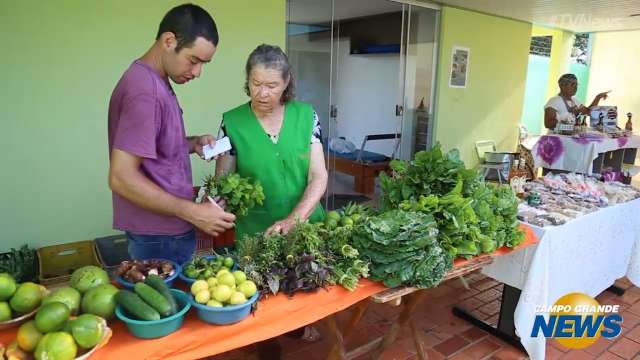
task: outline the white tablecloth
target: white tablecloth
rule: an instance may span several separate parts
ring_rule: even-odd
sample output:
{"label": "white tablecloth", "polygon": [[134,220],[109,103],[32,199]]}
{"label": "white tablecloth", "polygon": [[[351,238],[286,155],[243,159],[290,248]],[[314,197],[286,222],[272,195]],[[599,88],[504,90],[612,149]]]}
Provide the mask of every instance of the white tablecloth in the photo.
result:
{"label": "white tablecloth", "polygon": [[594,297],[612,285],[616,279],[627,276],[636,286],[640,286],[640,198],[630,202],[611,206],[575,219],[563,225],[541,228],[532,226],[539,239],[539,244],[502,256],[497,257],[494,262],[483,269],[484,274],[522,291],[514,316],[515,327],[522,343],[532,360],[545,359],[545,338],[541,336],[536,338],[530,336],[534,320],[534,310],[537,305],[553,305],[558,298],[570,292],[582,292]]}
{"label": "white tablecloth", "polygon": [[640,148],[640,136],[636,135],[632,135],[627,137],[613,138],[599,136],[581,137],[576,137],[561,135],[544,135],[537,137],[532,137],[523,142],[524,146],[531,151],[536,167],[543,167],[551,169],[569,171],[588,174],[592,173],[592,164],[599,154],[619,149],[636,148]]}

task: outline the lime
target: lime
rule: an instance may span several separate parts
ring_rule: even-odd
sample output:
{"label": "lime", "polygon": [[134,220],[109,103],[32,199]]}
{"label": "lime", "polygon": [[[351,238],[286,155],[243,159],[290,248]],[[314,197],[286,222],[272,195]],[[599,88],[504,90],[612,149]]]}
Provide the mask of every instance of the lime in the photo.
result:
{"label": "lime", "polygon": [[257,288],[254,282],[250,280],[248,280],[239,285],[237,290],[241,292],[245,295],[246,299],[251,297],[257,292]]}
{"label": "lime", "polygon": [[16,282],[12,276],[7,273],[0,273],[0,301],[5,301],[11,298],[11,297],[15,292],[17,287]]}
{"label": "lime", "polygon": [[351,214],[351,219],[352,219],[354,223],[358,223],[361,220],[362,216],[361,214],[357,213],[352,215]]}
{"label": "lime", "polygon": [[195,301],[200,304],[206,304],[211,298],[211,294],[208,289],[206,290],[202,290],[198,292],[195,296]]}
{"label": "lime", "polygon": [[235,271],[232,273],[235,279],[235,284],[239,285],[240,284],[241,284],[247,280],[247,278],[244,272],[237,270],[239,271]]}
{"label": "lime", "polygon": [[339,221],[341,217],[339,213],[338,212],[334,210],[335,211],[329,211],[326,216],[326,219],[329,220],[333,219],[334,220]]}
{"label": "lime", "polygon": [[216,277],[211,277],[207,279],[207,281],[209,288],[212,288],[218,285],[218,281]]}
{"label": "lime", "polygon": [[0,322],[11,320],[12,316],[12,312],[8,302],[0,302]]}
{"label": "lime", "polygon": [[35,317],[35,324],[37,329],[42,333],[46,333],[61,330],[70,316],[70,310],[68,306],[61,302],[51,302],[41,307],[38,311]]}
{"label": "lime", "polygon": [[232,268],[234,264],[234,262],[233,258],[229,257],[226,257],[224,260],[223,264],[228,268]]}
{"label": "lime", "polygon": [[235,280],[235,276],[228,272],[220,274],[217,278],[218,282],[218,284],[223,284],[228,286],[231,287],[236,284]]}
{"label": "lime", "polygon": [[191,285],[191,289],[190,289],[192,294],[195,295],[201,291],[209,288],[209,285],[207,281],[205,280],[197,280]]}
{"label": "lime", "polygon": [[245,296],[242,292],[236,291],[234,292],[233,292],[229,300],[229,303],[232,305],[237,305],[245,303],[247,300]]}
{"label": "lime", "polygon": [[353,219],[351,217],[347,216],[343,218],[342,219],[340,223],[343,226],[352,226],[354,223]]}
{"label": "lime", "polygon": [[19,285],[10,301],[10,305],[14,311],[24,314],[30,312],[40,306],[44,291],[45,288],[32,282],[26,282]]}
{"label": "lime", "polygon": [[225,306],[221,303],[217,301],[212,299],[213,300],[208,301],[206,305],[212,307],[221,307]]}
{"label": "lime", "polygon": [[338,221],[334,219],[327,219],[325,222],[325,226],[330,229],[333,229],[337,227],[338,225]]}
{"label": "lime", "polygon": [[43,335],[42,333],[38,331],[35,325],[35,321],[30,321],[21,325],[17,333],[16,338],[18,345],[22,350],[30,352],[34,350],[39,342]]}
{"label": "lime", "polygon": [[225,285],[218,285],[214,290],[213,294],[213,298],[217,301],[221,303],[227,302],[230,298],[232,294],[232,290],[229,286]]}
{"label": "lime", "polygon": [[74,360],[77,354],[77,346],[73,338],[70,334],[63,332],[54,332],[45,335],[40,341],[37,346],[34,354],[36,360]]}
{"label": "lime", "polygon": [[106,321],[101,317],[91,314],[83,314],[70,322],[71,333],[74,339],[79,346],[86,349],[93,348],[103,339],[106,326]]}
{"label": "lime", "polygon": [[226,273],[230,273],[229,269],[225,268],[220,269],[217,273],[216,276],[217,277],[219,277],[221,274]]}

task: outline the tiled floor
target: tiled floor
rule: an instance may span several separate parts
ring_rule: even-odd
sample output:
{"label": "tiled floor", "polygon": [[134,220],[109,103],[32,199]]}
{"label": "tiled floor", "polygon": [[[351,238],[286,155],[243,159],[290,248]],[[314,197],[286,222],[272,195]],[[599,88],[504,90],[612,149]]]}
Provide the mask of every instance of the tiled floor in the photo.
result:
{"label": "tiled floor", "polygon": [[[473,360],[485,359],[498,360],[527,359],[526,355],[503,341],[487,333],[452,315],[451,309],[455,305],[460,305],[479,317],[493,323],[497,322],[502,285],[476,272],[466,277],[471,288],[465,289],[461,281],[456,279],[442,284],[437,288],[429,290],[413,319],[421,330],[420,334],[430,360],[448,359]],[[640,360],[640,289],[631,285],[627,279],[621,279],[616,284],[626,289],[626,293],[620,297],[606,291],[597,298],[601,304],[620,304],[624,320],[622,334],[613,341],[601,339],[593,346],[580,350],[572,350],[563,347],[553,340],[548,341],[547,352],[547,359],[621,359]],[[387,331],[391,322],[399,314],[399,308],[386,305],[372,303],[355,333],[347,341],[349,350],[364,344]],[[328,352],[327,332],[323,322],[315,325],[324,336],[323,340],[311,343],[285,336],[278,337],[285,360],[294,359],[311,360],[324,359]],[[417,359],[415,350],[409,329],[402,329],[398,338],[381,358],[402,360]],[[209,358],[211,360],[226,360],[257,359],[256,346],[252,345],[241,349]],[[339,321],[345,321],[349,313],[345,312],[339,314]],[[362,356],[356,359],[367,359],[370,357]]]}

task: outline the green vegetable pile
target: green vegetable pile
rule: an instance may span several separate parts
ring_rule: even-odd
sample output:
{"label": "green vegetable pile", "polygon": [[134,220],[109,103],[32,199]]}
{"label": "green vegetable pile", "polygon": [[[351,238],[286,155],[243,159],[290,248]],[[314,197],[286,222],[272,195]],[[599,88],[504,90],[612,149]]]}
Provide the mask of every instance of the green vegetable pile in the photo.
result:
{"label": "green vegetable pile", "polygon": [[504,245],[514,247],[523,241],[524,235],[518,230],[517,215],[517,200],[510,187],[506,185],[497,187],[484,183],[475,170],[466,169],[456,149],[444,154],[438,144],[430,151],[417,152],[412,162],[394,161],[390,164],[393,171],[393,177],[381,173],[382,201],[383,209],[397,209],[423,212],[433,215],[438,225],[440,243],[452,257],[461,256],[468,258],[483,253],[489,253]]}
{"label": "green vegetable pile", "polygon": [[37,267],[36,250],[28,247],[28,245],[24,245],[18,249],[11,248],[11,252],[0,254],[0,274],[5,272],[10,274],[19,282],[35,281],[36,279]]}
{"label": "green vegetable pile", "polygon": [[[311,291],[332,284],[338,284],[349,290],[356,288],[360,278],[367,277],[369,270],[368,263],[361,259],[357,250],[350,244],[355,225],[349,224],[341,226],[332,222],[330,226],[322,223],[314,223],[300,222],[287,235],[273,234],[275,235],[255,234],[236,241],[236,248],[241,268],[263,291],[275,294],[282,291],[290,296],[297,291]],[[367,210],[362,206],[350,205],[347,209],[361,223],[365,221]]]}
{"label": "green vegetable pile", "polygon": [[378,216],[369,218],[363,226],[358,227],[355,239],[355,244],[365,258],[370,259],[372,267],[371,279],[383,282],[386,287],[393,287],[404,285],[426,288],[436,286],[452,266],[452,259],[445,251],[437,241],[438,230],[437,225],[433,217],[425,213],[399,210],[391,210]]}
{"label": "green vegetable pile", "polygon": [[226,175],[216,177],[211,175],[207,176],[204,181],[204,190],[206,195],[213,197],[219,196],[224,199],[226,203],[225,210],[238,216],[243,216],[247,214],[250,209],[257,205],[262,205],[265,198],[262,186],[257,180],[255,182],[248,178],[244,178],[236,173],[231,173]]}

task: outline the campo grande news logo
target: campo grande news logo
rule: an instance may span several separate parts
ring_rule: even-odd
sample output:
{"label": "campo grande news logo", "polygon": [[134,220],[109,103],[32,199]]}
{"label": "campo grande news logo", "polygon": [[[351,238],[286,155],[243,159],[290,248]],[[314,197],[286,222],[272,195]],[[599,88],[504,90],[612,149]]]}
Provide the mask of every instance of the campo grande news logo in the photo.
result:
{"label": "campo grande news logo", "polygon": [[[576,349],[584,348],[593,345],[600,337],[611,338],[617,337],[621,332],[622,317],[619,313],[619,305],[600,305],[597,300],[583,293],[571,293],[561,297],[551,307],[537,306],[535,310],[536,314],[531,337],[539,337],[541,332],[545,338],[553,338],[565,347]],[[549,313],[549,320],[545,319],[544,313]]]}

